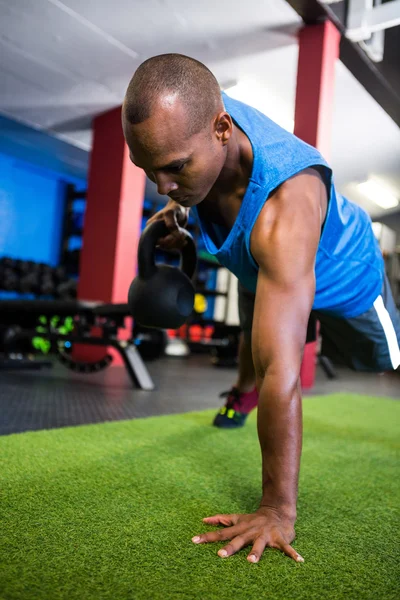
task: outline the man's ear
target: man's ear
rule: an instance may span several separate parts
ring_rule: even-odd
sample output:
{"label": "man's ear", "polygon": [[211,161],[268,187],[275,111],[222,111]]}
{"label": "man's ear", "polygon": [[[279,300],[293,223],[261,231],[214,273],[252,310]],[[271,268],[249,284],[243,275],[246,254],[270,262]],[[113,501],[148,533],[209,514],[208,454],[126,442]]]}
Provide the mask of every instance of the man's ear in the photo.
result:
{"label": "man's ear", "polygon": [[222,143],[223,145],[227,144],[232,134],[233,128],[233,123],[231,118],[229,114],[225,112],[221,112],[216,116],[214,124],[214,130],[217,137]]}

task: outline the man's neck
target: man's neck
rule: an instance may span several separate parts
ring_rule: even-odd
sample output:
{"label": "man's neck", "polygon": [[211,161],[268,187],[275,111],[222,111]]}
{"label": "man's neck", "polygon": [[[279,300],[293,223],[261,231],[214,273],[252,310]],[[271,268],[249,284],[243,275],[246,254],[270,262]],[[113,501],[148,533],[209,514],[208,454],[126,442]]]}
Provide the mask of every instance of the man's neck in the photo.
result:
{"label": "man's neck", "polygon": [[251,144],[249,140],[242,130],[234,124],[234,131],[229,141],[227,149],[227,154],[224,166],[217,180],[206,199],[199,206],[200,212],[206,219],[226,226],[230,228],[233,224],[239,212],[242,200],[246,191],[253,164],[253,154]]}

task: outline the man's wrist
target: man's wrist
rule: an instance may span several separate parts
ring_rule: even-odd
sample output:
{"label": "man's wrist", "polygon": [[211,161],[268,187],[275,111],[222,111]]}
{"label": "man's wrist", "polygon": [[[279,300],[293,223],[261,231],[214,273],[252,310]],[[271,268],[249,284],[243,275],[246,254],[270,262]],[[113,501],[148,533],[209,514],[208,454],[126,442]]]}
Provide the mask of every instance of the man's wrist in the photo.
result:
{"label": "man's wrist", "polygon": [[274,512],[282,518],[290,521],[295,522],[297,517],[297,510],[296,506],[290,503],[286,503],[279,501],[271,500],[271,498],[267,498],[263,497],[260,502],[260,509],[263,510],[263,509],[268,510]]}

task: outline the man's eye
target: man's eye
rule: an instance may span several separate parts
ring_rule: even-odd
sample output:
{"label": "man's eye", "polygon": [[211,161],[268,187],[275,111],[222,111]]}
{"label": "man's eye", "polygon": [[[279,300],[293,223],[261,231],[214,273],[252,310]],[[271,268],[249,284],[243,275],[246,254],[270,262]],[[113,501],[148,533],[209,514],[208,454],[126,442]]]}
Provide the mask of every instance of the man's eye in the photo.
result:
{"label": "man's eye", "polygon": [[155,178],[153,174],[153,173],[145,171],[146,174],[149,179],[153,182],[155,182]]}
{"label": "man's eye", "polygon": [[171,167],[169,169],[170,172],[177,173],[182,171],[185,165],[185,163],[182,164],[177,166]]}

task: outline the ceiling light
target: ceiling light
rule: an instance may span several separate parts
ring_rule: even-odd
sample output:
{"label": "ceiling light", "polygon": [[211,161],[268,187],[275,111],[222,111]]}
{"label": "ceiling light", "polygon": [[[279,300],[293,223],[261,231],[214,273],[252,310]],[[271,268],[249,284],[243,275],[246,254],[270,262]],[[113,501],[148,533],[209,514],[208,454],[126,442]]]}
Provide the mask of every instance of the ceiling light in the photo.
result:
{"label": "ceiling light", "polygon": [[357,190],[380,207],[384,209],[396,208],[399,204],[399,201],[390,189],[387,188],[385,184],[375,179],[368,179],[370,180],[357,185]]}

